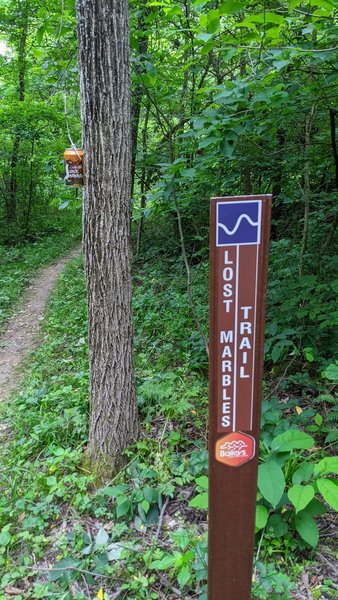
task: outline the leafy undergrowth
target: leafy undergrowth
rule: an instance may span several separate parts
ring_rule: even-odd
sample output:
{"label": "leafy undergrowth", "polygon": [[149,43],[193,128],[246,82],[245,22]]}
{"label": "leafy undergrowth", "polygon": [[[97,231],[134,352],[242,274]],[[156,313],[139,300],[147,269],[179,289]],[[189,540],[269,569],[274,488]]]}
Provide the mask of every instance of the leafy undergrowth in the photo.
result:
{"label": "leafy undergrowth", "polygon": [[[207,532],[206,516],[207,496],[207,361],[188,308],[181,261],[164,257],[161,261],[148,260],[139,265],[134,280],[134,305],[138,398],[143,425],[143,438],[126,452],[127,466],[116,478],[98,489],[81,459],[87,436],[88,407],[87,402],[88,370],[85,291],[81,260],[76,260],[67,267],[49,304],[43,342],[33,358],[25,385],[3,415],[7,441],[1,457],[0,532],[0,598],[89,598],[110,599],[206,598]],[[334,583],[315,566],[315,549],[320,532],[327,543],[326,560],[331,561],[329,540],[333,530],[333,516],[327,505],[333,502],[337,464],[323,448],[325,436],[321,429],[312,431],[314,415],[305,420],[307,398],[289,398],[286,405],[284,397],[264,405],[257,518],[257,557],[253,597],[257,599],[301,599],[302,572],[309,560],[309,585],[315,600],[335,598]],[[194,270],[194,289],[202,323],[206,321],[206,265]],[[301,582],[296,590],[297,576]]]}
{"label": "leafy undergrowth", "polygon": [[16,303],[23,291],[29,284],[38,269],[52,262],[75,245],[81,238],[81,232],[79,226],[77,231],[73,229],[63,230],[37,238],[34,243],[21,244],[17,246],[8,247],[0,244],[0,331],[4,323],[12,314]]}

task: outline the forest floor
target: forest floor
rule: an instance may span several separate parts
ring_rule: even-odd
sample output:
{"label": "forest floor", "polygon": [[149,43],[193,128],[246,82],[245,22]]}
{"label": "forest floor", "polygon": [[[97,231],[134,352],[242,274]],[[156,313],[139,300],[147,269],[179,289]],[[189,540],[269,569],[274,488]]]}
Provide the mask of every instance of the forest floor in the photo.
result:
{"label": "forest floor", "polygon": [[4,333],[0,337],[0,401],[4,401],[18,385],[20,378],[18,367],[24,359],[38,344],[40,326],[43,319],[47,302],[60,274],[68,262],[80,254],[80,249],[76,248],[70,253],[43,270],[32,283],[21,300],[15,313],[11,318]]}
{"label": "forest floor", "polygon": [[[135,354],[138,399],[144,435],[126,454],[127,467],[102,488],[83,465],[83,450],[88,440],[88,357],[85,283],[81,259],[70,261],[80,253],[75,250],[41,272],[28,290],[0,340],[0,365],[8,364],[6,384],[1,381],[2,398],[19,385],[18,363],[23,372],[18,393],[1,406],[1,418],[12,434],[4,440],[0,457],[0,600],[57,598],[83,600],[89,599],[170,600],[206,599],[207,555],[207,507],[197,504],[193,494],[205,495],[207,460],[205,437],[207,406],[207,365],[204,350],[191,333],[193,329],[181,266],[175,259],[137,263],[134,288]],[[290,503],[285,500],[280,509],[269,509],[277,528],[285,522],[283,533],[270,532],[268,525],[257,533],[257,549],[252,598],[256,600],[334,600],[338,597],[334,543],[334,516],[330,510],[317,518],[320,534],[320,545],[313,549],[303,542],[294,529]],[[284,396],[269,401],[262,433],[281,436],[285,408]],[[315,464],[311,453],[290,454],[288,464],[294,473],[301,468],[304,461]],[[195,281],[199,307],[204,307],[202,300],[208,268],[201,266]],[[313,396],[301,396],[295,391],[294,405],[302,406],[302,416]],[[287,420],[297,417],[297,412],[288,408]],[[24,358],[34,348],[28,362]],[[206,320],[206,308],[201,319]]]}

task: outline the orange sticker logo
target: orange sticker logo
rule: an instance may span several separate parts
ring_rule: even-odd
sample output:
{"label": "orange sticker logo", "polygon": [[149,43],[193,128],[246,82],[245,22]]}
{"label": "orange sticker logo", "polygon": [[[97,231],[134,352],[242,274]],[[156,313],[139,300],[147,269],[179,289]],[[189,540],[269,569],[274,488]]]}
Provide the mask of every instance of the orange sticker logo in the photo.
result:
{"label": "orange sticker logo", "polygon": [[247,462],[253,458],[255,454],[255,439],[251,436],[238,432],[234,432],[222,437],[216,442],[216,460],[229,466],[236,467],[240,466],[242,464]]}

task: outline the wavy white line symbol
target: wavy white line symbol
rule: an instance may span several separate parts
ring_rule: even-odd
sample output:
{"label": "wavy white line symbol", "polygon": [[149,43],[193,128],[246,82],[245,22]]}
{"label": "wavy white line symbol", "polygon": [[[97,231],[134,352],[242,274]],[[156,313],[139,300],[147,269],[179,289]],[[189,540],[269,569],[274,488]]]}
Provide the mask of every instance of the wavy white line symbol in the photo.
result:
{"label": "wavy white line symbol", "polygon": [[220,223],[218,223],[218,227],[220,227],[224,230],[227,235],[231,236],[235,234],[239,227],[243,219],[246,219],[250,225],[254,226],[258,226],[258,222],[259,221],[255,222],[245,213],[240,215],[233,229],[229,230],[224,224]]}
{"label": "wavy white line symbol", "polygon": [[221,449],[232,450],[240,450],[247,446],[248,445],[241,440],[235,440],[231,442],[227,442],[220,447]]}

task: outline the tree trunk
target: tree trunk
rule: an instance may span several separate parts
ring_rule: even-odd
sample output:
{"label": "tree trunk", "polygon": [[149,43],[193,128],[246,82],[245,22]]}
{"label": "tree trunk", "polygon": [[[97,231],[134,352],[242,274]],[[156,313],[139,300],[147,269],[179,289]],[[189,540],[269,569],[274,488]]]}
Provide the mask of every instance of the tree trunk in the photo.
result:
{"label": "tree trunk", "polygon": [[244,164],[242,168],[242,184],[243,190],[245,195],[249,195],[252,194],[252,186],[251,171],[249,166],[245,164]]}
{"label": "tree trunk", "polygon": [[[131,175],[131,193],[133,196],[134,190],[134,186],[136,166],[137,143],[142,99],[144,92],[144,87],[142,81],[139,81],[135,87],[132,100],[131,117],[132,115],[132,152]],[[140,32],[138,54],[140,64],[136,71],[138,76],[139,76],[143,73],[144,67],[141,63],[145,63],[148,46],[148,39],[147,26],[144,18],[147,16],[149,10],[146,6],[145,13],[139,16],[138,23],[138,31]]]}
{"label": "tree trunk", "polygon": [[17,204],[17,166],[19,157],[20,139],[19,135],[16,135],[13,142],[13,146],[11,154],[10,165],[10,175],[9,179],[7,183],[6,198],[5,211],[6,209],[6,220],[8,223],[12,223],[16,220]]}
{"label": "tree trunk", "polygon": [[280,204],[279,197],[282,191],[283,162],[286,140],[286,131],[282,128],[278,128],[277,133],[277,139],[276,156],[274,168],[274,174],[272,184],[272,211],[271,234],[272,239],[274,240],[278,239],[279,222],[283,215],[283,205]]}
{"label": "tree trunk", "polygon": [[35,141],[33,138],[31,146],[30,173],[29,186],[28,202],[25,223],[25,238],[27,238],[29,234],[29,230],[30,218],[33,201],[33,197],[34,181],[33,177],[34,163],[34,151]]}
{"label": "tree trunk", "polygon": [[150,175],[146,161],[147,161],[147,153],[148,131],[148,126],[150,111],[150,101],[147,102],[144,124],[142,132],[142,167],[140,181],[140,193],[141,199],[140,204],[141,214],[137,229],[136,251],[136,255],[139,254],[142,235],[143,230],[144,216],[144,211],[146,204],[146,193],[151,175]]}
{"label": "tree trunk", "polygon": [[[330,116],[331,145],[333,154],[335,169],[335,183],[336,191],[338,191],[338,156],[336,134],[336,128],[335,117],[338,112],[331,108],[329,112]],[[332,221],[332,225],[321,248],[321,252],[320,256],[323,256],[325,254],[326,250],[330,248],[335,236],[338,224],[338,210],[336,210]]]}
{"label": "tree trunk", "polygon": [[93,466],[110,470],[118,468],[122,461],[121,454],[128,444],[138,437],[139,425],[133,377],[130,248],[131,144],[128,11],[127,0],[77,0],[78,39],[79,53],[81,105],[86,172],[86,181],[84,189],[84,247],[88,297],[89,340],[90,354],[90,411],[89,456]]}
{"label": "tree trunk", "polygon": [[314,115],[316,106],[314,104],[306,117],[305,132],[304,164],[303,172],[304,184],[303,194],[304,198],[304,217],[302,241],[299,264],[299,275],[300,277],[304,275],[304,260],[308,245],[309,218],[310,216],[311,191],[310,178],[310,161],[309,154],[311,143],[311,135]]}
{"label": "tree trunk", "polygon": [[[17,205],[17,175],[19,156],[19,152],[21,140],[21,135],[19,132],[14,138],[10,164],[10,175],[7,186],[6,201],[6,220],[10,223],[16,221]],[[18,52],[18,100],[22,103],[25,99],[25,82],[26,60],[26,49],[28,30],[28,15],[26,11],[23,15],[23,20],[20,32],[20,38]]]}
{"label": "tree trunk", "polygon": [[337,113],[338,112],[331,108],[329,112],[330,116],[330,124],[331,140],[331,144],[333,155],[335,167],[335,179],[336,191],[338,191],[338,153],[337,149],[336,130],[335,117]]}

